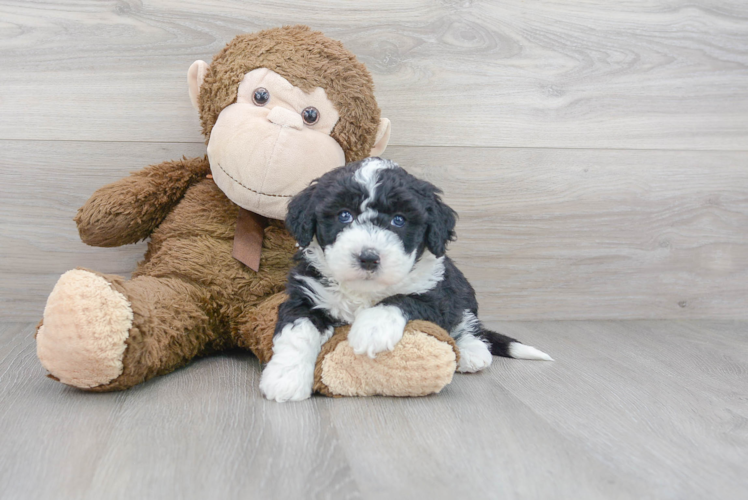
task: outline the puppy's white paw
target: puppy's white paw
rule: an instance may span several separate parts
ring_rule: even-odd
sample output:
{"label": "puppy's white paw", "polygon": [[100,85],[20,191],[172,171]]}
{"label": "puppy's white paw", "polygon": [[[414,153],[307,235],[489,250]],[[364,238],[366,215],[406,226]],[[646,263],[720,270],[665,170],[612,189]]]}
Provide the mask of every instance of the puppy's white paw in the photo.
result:
{"label": "puppy's white paw", "polygon": [[456,341],[460,354],[460,358],[457,370],[458,372],[469,373],[480,371],[491,365],[493,359],[489,348],[483,341],[471,334],[465,333]]}
{"label": "puppy's white paw", "polygon": [[314,364],[301,364],[294,366],[285,366],[280,363],[275,363],[272,359],[262,372],[260,384],[260,389],[265,398],[279,402],[294,401],[300,401],[309,398],[312,393],[314,374]]}
{"label": "puppy's white paw", "polygon": [[274,339],[273,350],[273,356],[261,374],[260,390],[267,399],[280,402],[305,400],[310,397],[312,392],[316,359],[320,351],[322,340],[320,333],[307,318],[297,319],[293,324],[286,325],[278,336]]}
{"label": "puppy's white paw", "polygon": [[398,306],[376,306],[360,312],[352,324],[348,337],[348,342],[356,355],[367,354],[370,358],[374,358],[376,354],[385,351],[392,351],[402,337],[407,322]]}

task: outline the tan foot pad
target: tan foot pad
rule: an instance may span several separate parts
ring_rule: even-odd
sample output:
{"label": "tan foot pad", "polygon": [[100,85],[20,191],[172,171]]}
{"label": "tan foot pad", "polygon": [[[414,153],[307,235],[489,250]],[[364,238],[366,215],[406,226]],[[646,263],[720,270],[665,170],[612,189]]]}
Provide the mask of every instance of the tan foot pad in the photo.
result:
{"label": "tan foot pad", "polygon": [[437,393],[452,380],[459,358],[458,350],[452,338],[441,328],[433,323],[422,321],[414,321],[407,324],[404,335],[393,351],[378,354],[374,360],[365,355],[356,355],[346,340],[350,326],[338,328],[334,336],[324,345],[318,358],[315,373],[314,391],[327,396],[372,396],[376,395],[410,397]]}
{"label": "tan foot pad", "polygon": [[119,376],[123,370],[122,360],[133,319],[133,314],[130,304],[123,294],[113,289],[103,277],[88,271],[77,269],[64,273],[55,286],[47,301],[42,323],[37,332],[37,354],[43,366],[60,382],[80,388],[90,388],[105,384]]}

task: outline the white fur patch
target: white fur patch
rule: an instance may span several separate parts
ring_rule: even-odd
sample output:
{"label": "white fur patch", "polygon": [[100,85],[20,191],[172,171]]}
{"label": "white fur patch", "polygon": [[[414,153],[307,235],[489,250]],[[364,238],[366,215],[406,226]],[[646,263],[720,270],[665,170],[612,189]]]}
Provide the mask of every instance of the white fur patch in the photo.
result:
{"label": "white fur patch", "polygon": [[376,354],[385,351],[392,351],[401,338],[407,321],[400,309],[395,306],[381,305],[361,311],[353,322],[348,337],[348,342],[356,355],[367,354],[370,358],[374,358]]}
{"label": "white fur patch", "polygon": [[384,160],[380,158],[369,158],[364,161],[362,165],[354,174],[354,180],[363,186],[367,190],[368,195],[364,200],[360,207],[360,213],[365,213],[369,202],[374,198],[379,181],[379,171],[384,169],[393,168],[396,164],[388,160]]}
{"label": "white fur patch", "polygon": [[460,358],[457,370],[459,372],[476,372],[484,369],[491,365],[493,359],[488,345],[482,340],[469,333],[464,333],[456,342],[458,348],[460,353]]}
{"label": "white fur patch", "polygon": [[371,307],[388,297],[395,295],[422,294],[434,288],[442,281],[444,273],[444,257],[438,258],[427,250],[403,279],[391,285],[382,284],[373,280],[361,282],[343,282],[336,280],[326,255],[317,242],[313,241],[311,245],[304,250],[304,257],[319,273],[328,278],[323,283],[311,277],[297,276],[304,284],[304,292],[314,303],[316,308],[324,309],[336,319],[352,324],[355,318],[360,311]]}
{"label": "white fur patch", "polygon": [[[406,253],[401,240],[395,233],[369,223],[360,223],[356,221],[337,235],[335,241],[324,249],[324,254],[331,277],[339,282],[360,282],[355,285],[366,290],[395,284],[403,280],[412,269],[415,262],[415,252]],[[368,271],[361,268],[357,259],[364,250],[372,250],[379,255],[380,261],[375,271]]]}
{"label": "white fur patch", "polygon": [[[372,208],[360,208],[361,212],[359,216],[357,217],[356,221],[359,223],[365,223],[370,222],[378,217],[379,213],[378,211]],[[363,207],[368,204],[370,198],[367,198],[362,202],[361,207]]]}
{"label": "white fur patch", "polygon": [[322,345],[332,334],[332,328],[321,334],[308,318],[300,318],[293,323],[285,326],[279,335],[274,338],[273,345],[273,356],[261,374],[260,389],[263,395],[268,399],[280,402],[305,400],[311,396],[313,387],[315,363]]}
{"label": "white fur patch", "polygon": [[480,322],[476,316],[469,310],[464,310],[463,313],[461,322],[453,328],[449,335],[453,338],[458,339],[463,335],[468,334],[477,334],[480,330]]}
{"label": "white fur patch", "polygon": [[545,353],[533,347],[517,342],[511,342],[509,346],[509,353],[512,358],[518,359],[537,360],[554,361],[552,357]]}

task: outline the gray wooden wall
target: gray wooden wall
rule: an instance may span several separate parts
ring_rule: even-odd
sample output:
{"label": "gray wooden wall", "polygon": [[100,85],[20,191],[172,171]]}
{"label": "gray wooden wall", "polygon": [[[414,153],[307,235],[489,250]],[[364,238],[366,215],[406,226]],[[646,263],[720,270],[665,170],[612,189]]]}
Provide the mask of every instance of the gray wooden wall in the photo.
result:
{"label": "gray wooden wall", "polygon": [[144,244],[114,249],[88,248],[79,241],[72,219],[78,206],[98,187],[154,162],[205,153],[197,117],[187,98],[186,70],[195,59],[207,60],[236,34],[284,24],[304,23],[344,42],[373,71],[380,106],[393,123],[392,143],[385,155],[441,186],[461,219],[451,253],[478,289],[484,319],[695,318],[748,318],[748,2],[663,0],[655,2],[506,1],[266,1],[194,0],[188,1],[0,0],[0,315],[12,320],[32,321],[39,317],[47,294],[62,271],[78,266],[127,275],[144,252]]}

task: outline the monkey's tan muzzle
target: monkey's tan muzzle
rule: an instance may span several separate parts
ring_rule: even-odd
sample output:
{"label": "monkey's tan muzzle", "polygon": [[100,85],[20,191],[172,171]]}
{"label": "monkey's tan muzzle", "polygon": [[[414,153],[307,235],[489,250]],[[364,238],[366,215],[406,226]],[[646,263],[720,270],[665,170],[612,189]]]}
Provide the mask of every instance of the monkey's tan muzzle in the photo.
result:
{"label": "monkey's tan muzzle", "polygon": [[312,180],[337,167],[345,164],[344,152],[337,142],[328,135],[304,126],[300,115],[286,108],[277,106],[270,110],[243,103],[235,103],[223,109],[212,131],[207,150],[213,177],[219,188],[236,204],[246,209],[270,218],[285,219],[288,201],[308,185]]}

